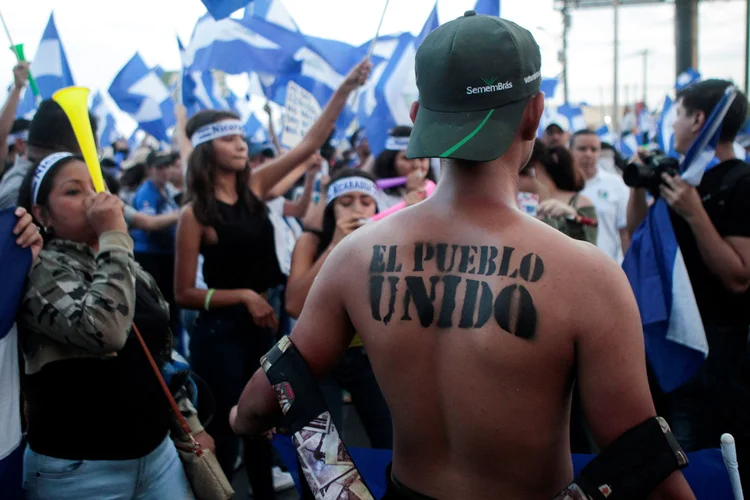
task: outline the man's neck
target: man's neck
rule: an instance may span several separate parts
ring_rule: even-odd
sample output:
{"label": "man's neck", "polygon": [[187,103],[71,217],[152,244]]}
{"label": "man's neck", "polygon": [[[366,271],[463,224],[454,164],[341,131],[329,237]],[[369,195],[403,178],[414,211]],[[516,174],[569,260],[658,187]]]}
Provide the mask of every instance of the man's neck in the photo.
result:
{"label": "man's neck", "polygon": [[518,167],[513,167],[505,163],[501,159],[493,162],[487,163],[465,165],[447,161],[443,163],[441,181],[435,193],[435,197],[456,205],[502,205],[517,207],[518,179]]}
{"label": "man's neck", "polygon": [[733,142],[721,142],[717,145],[715,157],[721,162],[736,159],[736,155],[734,151],[734,147]]}

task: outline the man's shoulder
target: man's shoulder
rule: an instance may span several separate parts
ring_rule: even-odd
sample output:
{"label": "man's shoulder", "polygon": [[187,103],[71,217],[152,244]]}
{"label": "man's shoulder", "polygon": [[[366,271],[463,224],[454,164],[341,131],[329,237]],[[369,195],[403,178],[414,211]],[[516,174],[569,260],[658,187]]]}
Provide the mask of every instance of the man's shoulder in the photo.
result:
{"label": "man's shoulder", "polygon": [[613,186],[617,188],[623,188],[628,189],[622,177],[616,173],[610,172],[600,168],[597,175],[603,183],[604,183],[608,186]]}

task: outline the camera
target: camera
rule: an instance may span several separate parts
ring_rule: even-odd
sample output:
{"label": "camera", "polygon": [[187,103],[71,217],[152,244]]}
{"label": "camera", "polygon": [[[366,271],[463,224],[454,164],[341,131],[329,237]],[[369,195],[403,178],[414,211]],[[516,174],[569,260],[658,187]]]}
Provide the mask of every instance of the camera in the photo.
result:
{"label": "camera", "polygon": [[680,173],[680,165],[677,159],[663,155],[653,155],[642,158],[643,164],[633,163],[628,164],[623,172],[623,179],[626,185],[632,188],[646,188],[653,196],[658,197],[659,193],[659,188],[663,181],[661,177],[664,172],[674,177]]}

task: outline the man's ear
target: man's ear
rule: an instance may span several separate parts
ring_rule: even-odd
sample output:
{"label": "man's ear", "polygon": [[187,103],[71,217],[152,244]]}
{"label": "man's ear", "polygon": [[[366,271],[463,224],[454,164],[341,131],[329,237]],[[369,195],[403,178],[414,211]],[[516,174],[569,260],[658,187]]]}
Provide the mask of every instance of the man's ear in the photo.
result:
{"label": "man's ear", "polygon": [[540,92],[529,99],[522,118],[520,129],[521,138],[524,140],[536,140],[538,128],[544,111],[544,94]]}
{"label": "man's ear", "polygon": [[700,132],[704,125],[707,117],[703,111],[698,110],[694,113],[693,117],[693,121],[691,129],[696,134]]}
{"label": "man's ear", "polygon": [[417,115],[419,108],[419,103],[418,101],[414,101],[411,106],[410,111],[410,116],[412,123],[415,123]]}

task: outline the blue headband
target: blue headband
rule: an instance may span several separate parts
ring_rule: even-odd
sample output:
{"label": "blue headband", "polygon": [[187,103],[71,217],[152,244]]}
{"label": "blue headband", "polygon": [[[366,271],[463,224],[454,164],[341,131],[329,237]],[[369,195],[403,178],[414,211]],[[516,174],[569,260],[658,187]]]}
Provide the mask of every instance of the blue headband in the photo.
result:
{"label": "blue headband", "polygon": [[353,176],[351,177],[345,177],[334,182],[328,187],[327,196],[327,204],[329,204],[338,197],[346,195],[354,192],[366,194],[375,199],[378,191],[375,183],[366,178]]}
{"label": "blue headband", "polygon": [[57,152],[49,155],[42,160],[37,167],[32,182],[32,204],[37,204],[37,199],[40,187],[46,175],[60,160],[73,156],[73,154],[69,152]]}
{"label": "blue headband", "polygon": [[393,151],[406,151],[408,147],[410,137],[399,137],[389,136],[386,142],[385,149]]}

